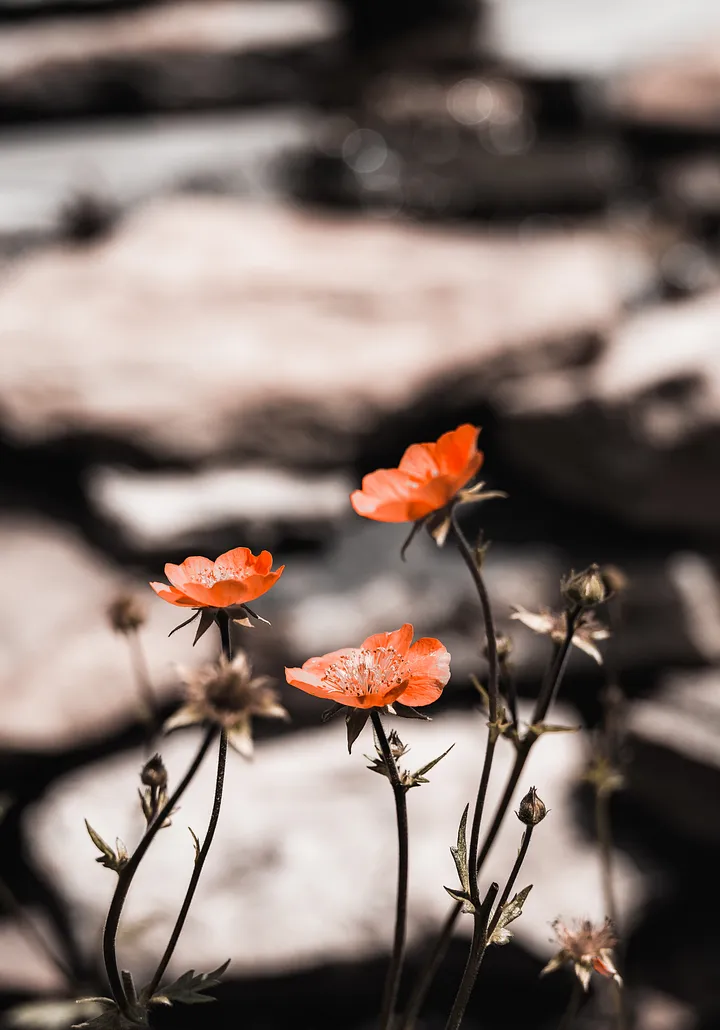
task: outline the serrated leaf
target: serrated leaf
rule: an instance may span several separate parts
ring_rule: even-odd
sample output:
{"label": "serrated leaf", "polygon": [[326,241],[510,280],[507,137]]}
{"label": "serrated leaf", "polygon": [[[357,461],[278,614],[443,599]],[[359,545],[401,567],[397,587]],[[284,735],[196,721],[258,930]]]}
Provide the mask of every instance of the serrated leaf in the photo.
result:
{"label": "serrated leaf", "polygon": [[510,939],[512,935],[505,928],[522,914],[524,904],[533,886],[532,883],[519,892],[503,906],[490,939],[490,943],[502,945],[507,943]]}
{"label": "serrated leaf", "polygon": [[186,1004],[200,1004],[216,1001],[213,997],[202,993],[217,986],[221,983],[220,978],[230,964],[230,958],[224,963],[212,972],[196,974],[194,970],[189,970],[172,983],[164,987],[161,992],[149,998],[149,1004],[173,1005],[177,1003]]}
{"label": "serrated leaf", "polygon": [[118,872],[124,862],[121,862],[115,852],[91,826],[85,818],[85,823],[87,831],[93,843],[101,853],[100,857],[96,858],[97,862],[113,871]]}
{"label": "serrated leaf", "polygon": [[475,908],[469,896],[466,892],[455,890],[446,886],[444,888],[452,899],[462,904],[463,912],[470,913],[474,913]]}
{"label": "serrated leaf", "polygon": [[455,745],[453,742],[447,750],[437,757],[419,769],[414,773],[414,777],[422,777],[439,763],[449,752]]}
{"label": "serrated leaf", "polygon": [[467,852],[466,833],[469,808],[469,803],[465,808],[459,826],[456,847],[450,849],[456,868],[460,882],[465,893],[469,894],[469,882],[467,860]]}

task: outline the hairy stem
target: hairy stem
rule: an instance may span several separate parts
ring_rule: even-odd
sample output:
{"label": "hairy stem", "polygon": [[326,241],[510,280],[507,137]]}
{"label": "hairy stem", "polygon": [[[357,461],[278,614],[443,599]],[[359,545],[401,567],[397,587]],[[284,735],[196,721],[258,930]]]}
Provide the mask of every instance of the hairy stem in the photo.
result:
{"label": "hairy stem", "polygon": [[[431,952],[421,970],[402,1021],[399,1030],[411,1030],[421,1010],[433,981],[447,953],[455,926],[462,909],[461,903],[455,903],[449,911]],[[517,744],[516,757],[502,797],[478,855],[476,869],[480,872],[494,843],[509,808],[514,793],[532,747],[538,737],[538,732],[531,728]],[[555,651],[533,712],[532,725],[537,726],[545,717],[553,700],[557,694],[566,667],[578,614],[568,612],[566,634],[562,643]]]}
{"label": "hairy stem", "polygon": [[373,708],[371,717],[392,788],[395,802],[398,838],[398,870],[396,912],[393,949],[384,989],[380,1025],[381,1030],[391,1030],[404,959],[406,935],[409,850],[406,790],[401,782],[398,770],[378,711]]}
{"label": "hairy stem", "polygon": [[530,843],[534,827],[533,825],[527,825],[524,832],[520,848],[516,860],[509,876],[502,894],[498,903],[487,933],[488,939],[490,939],[499,922],[503,907],[507,902],[514,887],[518,875],[527,853]]}
{"label": "hairy stem", "polygon": [[192,875],[179,913],[166,949],[153,976],[147,992],[148,997],[152,997],[156,991],[171,959],[180,936],[198,885],[202,871],[215,835],[221,808],[227,753],[227,734],[223,730],[220,734],[218,756],[216,783],[213,806],[207,831],[201,848],[196,857]]}
{"label": "hairy stem", "polygon": [[488,936],[487,931],[489,915],[498,893],[499,887],[497,883],[492,883],[480,908],[475,911],[472,943],[469,955],[452,1009],[447,1021],[445,1030],[458,1030],[464,1016],[487,946]]}
{"label": "hairy stem", "polygon": [[214,725],[207,730],[196,755],[182,780],[156,818],[148,827],[143,837],[127,863],[119,872],[115,891],[110,904],[103,934],[103,956],[106,972],[113,997],[120,1009],[125,1015],[129,1015],[129,1003],[124,990],[117,959],[117,932],[125,901],[132,882],[139,866],[151,843],[168,818],[194,777],[216,734]]}

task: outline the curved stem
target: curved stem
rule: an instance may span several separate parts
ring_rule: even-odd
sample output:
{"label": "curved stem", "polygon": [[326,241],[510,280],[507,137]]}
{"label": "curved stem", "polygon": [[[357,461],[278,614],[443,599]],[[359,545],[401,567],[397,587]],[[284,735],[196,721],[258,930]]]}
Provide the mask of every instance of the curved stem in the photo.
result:
{"label": "curved stem", "polygon": [[507,903],[528,850],[534,827],[533,825],[527,825],[524,832],[520,848],[517,857],[497,906],[493,917],[489,926],[487,935],[489,940],[498,924],[501,915],[503,906]]}
{"label": "curved stem", "polygon": [[116,940],[119,923],[126,898],[138,867],[154,838],[167,819],[194,777],[214,738],[216,731],[214,726],[208,729],[195,757],[182,780],[154,821],[150,825],[128,862],[119,872],[115,891],[108,912],[103,934],[103,958],[108,979],[113,997],[122,1012],[128,1016],[129,1007],[118,966]]}
{"label": "curved stem", "polygon": [[[447,953],[454,928],[462,909],[461,903],[455,903],[449,912],[437,938],[434,947],[421,971],[411,996],[399,1030],[411,1030],[421,1010],[433,981]],[[480,872],[500,830],[531,749],[538,737],[537,731],[530,729],[517,745],[516,757],[503,794],[478,855],[476,869]],[[555,651],[539,695],[532,718],[533,727],[542,721],[557,693],[565,671],[577,618],[577,613],[569,613],[566,635],[562,644]]]}
{"label": "curved stem", "polygon": [[470,952],[459,988],[450,1014],[446,1024],[445,1030],[458,1030],[464,1016],[487,946],[488,937],[487,930],[489,915],[499,890],[498,883],[493,883],[490,887],[480,909],[475,911],[473,935]]}
{"label": "curved stem", "polygon": [[206,834],[201,848],[196,857],[194,868],[187,891],[168,944],[147,990],[148,999],[153,996],[164,974],[176,947],[198,885],[201,874],[215,834],[220,813],[222,799],[227,753],[227,733],[223,730],[220,735],[215,793],[212,811]]}
{"label": "curved stem", "polygon": [[468,542],[458,525],[455,507],[451,511],[451,526],[461,555],[471,575],[477,591],[483,618],[487,649],[488,673],[488,698],[489,718],[485,757],[473,814],[468,852],[468,869],[471,899],[477,907],[480,903],[477,879],[477,863],[480,830],[498,733],[497,726],[499,690],[499,667],[496,636],[490,600],[482,575]]}
{"label": "curved stem", "polygon": [[392,957],[384,988],[380,1026],[382,1030],[391,1030],[404,959],[406,934],[409,851],[406,790],[401,781],[380,716],[377,710],[373,708],[371,716],[374,727],[393,791],[395,801],[398,837],[398,870],[396,914]]}

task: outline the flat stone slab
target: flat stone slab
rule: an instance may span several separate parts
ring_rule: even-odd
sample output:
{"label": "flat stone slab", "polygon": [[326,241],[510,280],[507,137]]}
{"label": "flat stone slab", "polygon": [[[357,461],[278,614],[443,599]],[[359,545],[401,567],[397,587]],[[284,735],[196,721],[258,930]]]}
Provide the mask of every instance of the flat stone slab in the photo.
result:
{"label": "flat stone slab", "polygon": [[[389,950],[394,904],[396,845],[392,799],[388,783],[367,771],[363,753],[373,749],[368,726],[348,757],[341,719],[322,727],[261,744],[252,765],[232,754],[226,778],[226,797],[215,841],[171,969],[172,976],[188,968],[209,969],[232,957],[231,975],[253,975],[382,954]],[[119,836],[132,848],[142,829],[135,788],[143,755],[138,751],[115,757],[64,777],[27,816],[25,830],[31,851],[73,912],[81,942],[94,950],[115,877],[93,862],[93,847],[82,824],[84,816],[108,840]],[[535,884],[522,918],[513,927],[523,945],[542,958],[552,954],[550,922],[556,917],[601,917],[602,909],[599,862],[595,847],[573,825],[569,801],[586,758],[584,741],[576,734],[557,734],[539,742],[512,805],[534,783],[551,812],[535,834],[519,885]],[[455,874],[450,852],[464,805],[475,795],[485,733],[481,716],[439,714],[432,723],[394,723],[412,748],[408,763],[423,764],[455,742],[456,746],[431,775],[431,783],[409,793],[411,839],[410,944],[416,943],[440,923],[449,906],[443,884],[454,886]],[[146,977],[163,948],[191,871],[193,849],[187,825],[202,836],[214,787],[214,762],[207,760],[170,828],[160,833],[132,889],[120,941],[121,964]],[[522,828],[512,812],[492,854],[483,881],[504,880],[516,856]],[[643,904],[643,877],[619,854],[615,864],[623,922]],[[171,737],[162,748],[175,783],[198,746],[193,731]],[[489,798],[494,806],[512,760],[511,746],[500,747]],[[578,718],[570,709],[557,709],[557,721],[574,724]],[[460,931],[469,934],[467,918]]]}
{"label": "flat stone slab", "polygon": [[262,455],[278,457],[280,441],[295,462],[314,456],[318,439],[328,455],[348,457],[348,438],[371,427],[380,415],[401,411],[446,378],[462,379],[467,396],[487,397],[489,363],[514,356],[520,361],[558,341],[571,341],[558,361],[569,361],[577,334],[604,333],[617,319],[626,295],[627,240],[600,231],[539,233],[525,240],[503,233],[480,234],[404,223],[315,216],[272,205],[248,205],[224,198],[185,197],[155,202],[127,219],[111,239],[80,249],[57,247],[19,259],[9,267],[0,300],[0,328],[7,360],[0,396],[5,429],[20,440],[41,441],[72,433],[110,435],[160,456],[200,458],[225,453]]}

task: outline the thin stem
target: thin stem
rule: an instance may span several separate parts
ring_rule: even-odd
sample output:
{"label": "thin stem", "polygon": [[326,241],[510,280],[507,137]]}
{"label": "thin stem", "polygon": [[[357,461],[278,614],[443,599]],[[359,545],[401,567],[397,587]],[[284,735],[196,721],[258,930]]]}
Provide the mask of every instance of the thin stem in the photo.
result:
{"label": "thin stem", "polygon": [[148,727],[150,737],[158,722],[157,702],[153,691],[147,659],[138,630],[134,629],[125,633],[130,653],[132,666],[142,710],[143,718]]}
{"label": "thin stem", "polygon": [[582,986],[578,978],[574,977],[574,984],[567,1008],[558,1026],[558,1030],[569,1030],[573,1023],[578,1013],[584,993]]}
{"label": "thin stem", "polygon": [[533,825],[527,825],[524,832],[521,844],[516,860],[509,876],[502,894],[498,903],[487,933],[488,939],[490,939],[499,922],[503,906],[507,903],[528,850],[534,827]]}
{"label": "thin stem", "polygon": [[373,724],[394,794],[396,812],[398,839],[398,872],[395,928],[392,957],[384,988],[380,1026],[381,1030],[391,1030],[404,959],[406,934],[409,853],[406,789],[402,784],[378,710],[373,709],[371,715]]}
{"label": "thin stem", "polygon": [[119,872],[115,891],[108,912],[103,935],[103,956],[106,972],[113,997],[124,1014],[129,1015],[129,1006],[123,986],[117,960],[116,938],[123,907],[130,887],[140,863],[157,833],[161,829],[194,777],[215,736],[216,728],[213,726],[208,729],[195,757],[182,780],[154,821],[149,825],[143,837],[127,863]]}
{"label": "thin stem", "polygon": [[487,946],[488,937],[487,930],[489,915],[498,893],[499,887],[497,883],[492,883],[480,908],[474,915],[474,925],[472,942],[470,952],[452,1009],[446,1024],[445,1030],[458,1030],[464,1016]]}
{"label": "thin stem", "polygon": [[4,880],[0,878],[0,902],[10,913],[17,923],[20,930],[30,944],[44,955],[62,976],[68,986],[72,987],[74,983],[74,977],[70,968],[61,956],[57,954],[25,910],[18,901],[11,889]]}
{"label": "thin stem", "polygon": [[488,701],[489,715],[485,757],[474,808],[468,852],[468,868],[471,899],[477,907],[480,903],[477,875],[479,837],[498,733],[499,666],[497,648],[497,641],[490,600],[480,569],[467,540],[457,523],[456,508],[451,508],[451,526],[461,555],[471,575],[477,591],[484,623],[488,666]]}
{"label": "thin stem", "polygon": [[596,831],[600,853],[603,893],[605,912],[615,927],[617,924],[617,914],[613,878],[612,837],[609,808],[610,792],[596,788],[595,813]]}
{"label": "thin stem", "polygon": [[153,996],[167,968],[180,936],[199,882],[200,877],[216,831],[221,808],[227,753],[227,733],[223,730],[220,735],[215,793],[212,811],[206,834],[201,848],[196,857],[194,868],[186,894],[166,949],[154,974],[147,992],[149,998]]}
{"label": "thin stem", "polygon": [[[453,930],[462,910],[461,903],[455,903],[444,922],[432,951],[422,969],[410,998],[399,1030],[411,1030],[421,1010],[433,981],[444,959],[450,944]],[[517,743],[516,757],[502,797],[477,858],[477,871],[480,872],[494,843],[509,808],[514,793],[532,747],[538,738],[537,730],[529,729],[522,740]],[[559,689],[566,667],[577,617],[576,613],[569,613],[566,635],[560,647],[556,648],[538,698],[532,718],[532,725],[537,726],[545,717],[549,708]]]}

